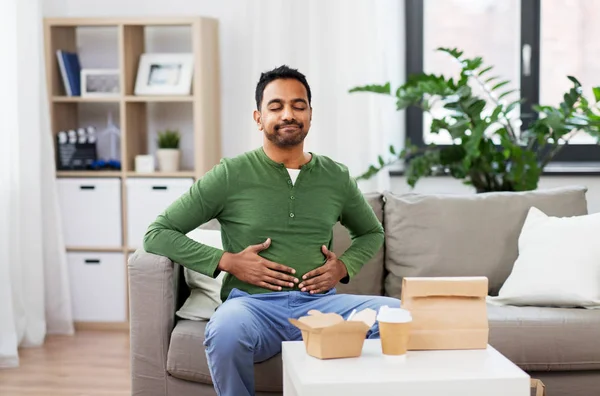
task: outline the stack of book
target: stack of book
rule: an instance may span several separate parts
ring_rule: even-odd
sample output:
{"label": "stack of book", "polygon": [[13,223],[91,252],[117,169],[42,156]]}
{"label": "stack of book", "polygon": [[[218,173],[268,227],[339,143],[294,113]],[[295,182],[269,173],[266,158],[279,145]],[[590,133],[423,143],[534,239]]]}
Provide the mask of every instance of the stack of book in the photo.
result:
{"label": "stack of book", "polygon": [[59,68],[62,78],[66,95],[69,96],[81,96],[81,79],[80,75],[81,71],[81,67],[77,53],[60,50],[57,50],[56,54],[57,54]]}

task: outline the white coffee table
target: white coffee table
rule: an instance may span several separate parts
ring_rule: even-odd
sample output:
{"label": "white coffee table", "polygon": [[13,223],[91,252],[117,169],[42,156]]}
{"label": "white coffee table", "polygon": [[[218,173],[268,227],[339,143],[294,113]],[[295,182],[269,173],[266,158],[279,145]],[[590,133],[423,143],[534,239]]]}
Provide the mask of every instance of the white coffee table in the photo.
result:
{"label": "white coffee table", "polygon": [[408,396],[440,395],[449,396],[530,396],[530,377],[491,346],[484,350],[428,351],[409,351],[404,359],[388,358],[381,353],[381,345],[379,340],[365,340],[362,356],[355,358],[322,360],[309,356],[302,341],[282,343],[282,348],[284,391],[284,396],[328,396],[339,395],[350,396],[379,395]]}

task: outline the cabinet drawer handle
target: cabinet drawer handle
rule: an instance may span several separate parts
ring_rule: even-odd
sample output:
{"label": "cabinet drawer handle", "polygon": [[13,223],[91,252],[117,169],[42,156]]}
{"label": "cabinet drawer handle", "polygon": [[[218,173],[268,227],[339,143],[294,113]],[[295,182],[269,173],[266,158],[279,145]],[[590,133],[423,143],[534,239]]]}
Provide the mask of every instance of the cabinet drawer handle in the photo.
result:
{"label": "cabinet drawer handle", "polygon": [[153,186],[152,189],[155,190],[167,190],[167,186]]}
{"label": "cabinet drawer handle", "polygon": [[85,259],[85,263],[88,264],[100,264],[100,260],[98,259]]}
{"label": "cabinet drawer handle", "polygon": [[95,188],[95,186],[91,185],[81,185],[80,188],[82,190],[94,190]]}

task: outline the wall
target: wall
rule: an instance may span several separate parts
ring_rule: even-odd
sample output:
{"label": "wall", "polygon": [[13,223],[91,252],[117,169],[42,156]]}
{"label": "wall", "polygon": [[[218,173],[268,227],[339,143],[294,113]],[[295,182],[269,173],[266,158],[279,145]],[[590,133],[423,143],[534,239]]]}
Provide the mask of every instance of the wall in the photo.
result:
{"label": "wall", "polygon": [[[403,135],[403,114],[394,111],[395,101],[376,95],[350,95],[347,90],[354,85],[391,81],[394,87],[404,81],[404,45],[402,21],[404,9],[402,0],[306,0],[299,2],[268,0],[180,1],[150,0],[104,1],[100,3],[90,0],[45,0],[45,16],[89,17],[186,16],[196,15],[216,18],[219,22],[220,44],[222,156],[230,157],[259,146],[264,136],[257,129],[253,118],[255,86],[261,72],[285,63],[305,73],[311,85],[314,109],[310,133],[306,140],[306,149],[330,156],[345,163],[354,174],[360,172],[392,143],[397,146]],[[114,67],[118,64],[117,30],[104,28],[78,29],[79,55],[83,68]],[[147,52],[183,52],[191,48],[186,29],[166,27],[147,29],[146,46]],[[186,148],[186,138],[191,135],[191,121],[178,126],[180,116],[191,118],[191,110],[175,115],[167,105],[161,104],[149,112],[149,143],[154,143],[157,130],[167,127],[179,127],[184,133],[182,147]],[[102,126],[103,120],[98,115],[85,113],[79,118]],[[183,165],[192,159],[183,149]],[[372,131],[367,138],[365,131]]]}
{"label": "wall", "polygon": [[[170,0],[166,2],[161,0],[44,0],[44,16],[51,17],[83,17],[132,16],[199,15],[218,18],[220,22],[221,90],[223,142],[223,156],[234,156],[250,148],[253,140],[250,135],[256,130],[251,118],[253,91],[256,76],[247,72],[248,66],[238,60],[248,49],[251,35],[250,20],[252,1],[228,0],[213,1],[209,0]],[[589,187],[588,200],[590,212],[600,212],[600,176],[579,177],[569,176],[546,176],[541,181],[540,188],[579,184]],[[103,62],[103,66],[110,67],[116,65],[116,53],[109,43],[116,39],[115,32],[107,32],[98,36],[97,31],[88,33],[82,32],[79,38],[83,41],[100,38],[101,48],[105,48],[101,55],[90,59],[86,53],[82,53],[82,63]],[[421,180],[414,191],[437,193],[471,193],[472,190],[454,179],[442,177],[436,177]],[[148,43],[154,51],[167,48],[174,43],[182,43],[185,48],[186,42],[181,40],[186,34],[174,28],[162,35],[158,34]],[[181,114],[174,115],[166,107],[155,112],[156,118],[150,122],[151,129],[168,126],[170,118],[177,119]],[[396,192],[404,192],[410,189],[403,177],[392,177],[390,190]],[[102,114],[88,115],[97,123],[103,123]],[[239,81],[247,81],[243,86]]]}

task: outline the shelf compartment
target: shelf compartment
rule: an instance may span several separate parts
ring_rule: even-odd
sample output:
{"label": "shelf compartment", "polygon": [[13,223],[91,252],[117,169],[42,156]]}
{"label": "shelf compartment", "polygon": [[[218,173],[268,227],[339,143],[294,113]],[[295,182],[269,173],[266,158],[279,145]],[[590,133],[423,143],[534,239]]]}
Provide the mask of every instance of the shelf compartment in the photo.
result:
{"label": "shelf compartment", "polygon": [[137,18],[133,17],[117,18],[98,18],[92,17],[88,18],[84,17],[78,18],[66,18],[58,17],[56,18],[46,18],[46,24],[50,26],[59,27],[90,26],[98,26],[115,27],[121,25],[163,25],[168,26],[191,25],[197,22],[198,18],[192,17],[145,17]]}
{"label": "shelf compartment", "polygon": [[83,96],[85,97],[77,96],[70,97],[68,96],[53,96],[51,100],[55,103],[104,103],[102,102],[116,103],[120,102],[121,98],[120,96],[110,97],[91,97]]}
{"label": "shelf compartment", "polygon": [[80,177],[89,178],[122,177],[122,172],[117,170],[113,171],[105,170],[99,171],[57,171],[56,173],[57,177],[62,178],[67,178],[71,177],[76,178]]}
{"label": "shelf compartment", "polygon": [[173,172],[160,172],[158,171],[150,173],[140,173],[133,171],[129,171],[125,173],[128,178],[191,178],[195,177],[195,173],[192,171],[187,171],[183,171]]}
{"label": "shelf compartment", "polygon": [[121,205],[121,180],[115,178],[111,179],[87,178],[74,178],[70,179],[62,178],[57,181],[59,202],[64,235],[65,245],[73,247],[123,247],[121,222],[122,218]]}
{"label": "shelf compartment", "polygon": [[147,107],[146,103],[137,102],[123,103],[126,115],[124,120],[125,132],[125,150],[124,161],[122,165],[125,171],[129,171],[135,169],[135,156],[147,153],[148,140],[147,125]]}
{"label": "shelf compartment", "polygon": [[122,250],[116,253],[100,252],[93,251],[89,252],[67,252],[67,259],[71,284],[73,316],[74,321],[83,322],[127,322],[127,287],[126,272],[123,267],[124,255]]}
{"label": "shelf compartment", "polygon": [[150,178],[144,179],[130,178],[126,180],[127,198],[127,227],[126,234],[128,247],[142,248],[144,236],[150,224],[170,205],[186,192],[193,184],[193,178],[170,179],[162,178]]}
{"label": "shelf compartment", "polygon": [[112,252],[121,253],[127,250],[122,247],[95,246],[67,246],[66,249],[69,252]]}
{"label": "shelf compartment", "polygon": [[194,97],[190,95],[182,96],[140,96],[130,95],[125,97],[125,102],[193,102]]}

